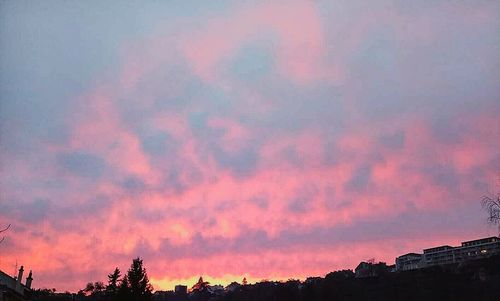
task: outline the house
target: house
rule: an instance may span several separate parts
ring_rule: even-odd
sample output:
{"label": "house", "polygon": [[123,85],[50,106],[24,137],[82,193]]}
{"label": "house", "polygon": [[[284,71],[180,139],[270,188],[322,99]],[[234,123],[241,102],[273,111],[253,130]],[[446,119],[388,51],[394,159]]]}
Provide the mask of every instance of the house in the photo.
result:
{"label": "house", "polygon": [[238,290],[241,286],[239,283],[235,282],[231,282],[230,284],[226,286],[226,291],[231,292]]}
{"label": "house", "polygon": [[421,267],[422,267],[422,260],[423,256],[422,254],[414,253],[410,253],[403,255],[396,258],[396,263],[395,270],[398,271],[404,271],[417,269]]}
{"label": "house", "polygon": [[174,290],[175,294],[182,295],[187,295],[187,286],[185,285],[176,285]]}
{"label": "house", "polygon": [[390,272],[390,268],[387,266],[385,262],[373,263],[375,262],[370,261],[368,262],[361,262],[355,269],[355,277],[357,278],[374,277]]}
{"label": "house", "polygon": [[186,285],[176,285],[173,291],[156,291],[153,295],[152,301],[183,301],[188,300],[188,290]]}
{"label": "house", "polygon": [[309,277],[303,282],[306,284],[317,284],[322,282],[323,280],[323,278],[319,277]]}
{"label": "house", "polygon": [[22,284],[22,279],[24,271],[24,267],[22,265],[19,270],[17,278],[16,277],[12,277],[0,270],[0,301],[23,301],[28,300],[29,295],[31,291],[32,277],[32,272],[31,270],[26,280],[25,284]]}
{"label": "house", "polygon": [[208,292],[212,294],[219,295],[225,294],[224,293],[224,287],[221,285],[211,285],[209,286],[208,287]]}
{"label": "house", "polygon": [[155,291],[152,297],[152,300],[155,301],[171,301],[176,300],[176,294],[173,292],[175,291]]}

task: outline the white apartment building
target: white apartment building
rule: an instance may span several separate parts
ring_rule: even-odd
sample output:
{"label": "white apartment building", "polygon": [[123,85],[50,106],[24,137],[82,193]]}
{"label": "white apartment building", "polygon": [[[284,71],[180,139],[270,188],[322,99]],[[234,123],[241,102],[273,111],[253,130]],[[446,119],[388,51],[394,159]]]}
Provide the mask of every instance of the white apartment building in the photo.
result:
{"label": "white apartment building", "polygon": [[443,265],[463,262],[476,259],[485,258],[493,255],[500,254],[500,237],[489,237],[480,239],[462,242],[461,246],[455,247],[445,245],[422,250],[424,254],[412,253],[403,255],[396,258],[396,270],[399,271],[411,270],[436,265]]}

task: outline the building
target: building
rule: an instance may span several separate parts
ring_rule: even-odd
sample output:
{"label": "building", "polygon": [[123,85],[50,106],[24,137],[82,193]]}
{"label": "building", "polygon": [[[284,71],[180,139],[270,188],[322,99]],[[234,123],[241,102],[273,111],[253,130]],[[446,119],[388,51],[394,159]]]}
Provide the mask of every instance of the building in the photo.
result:
{"label": "building", "polygon": [[237,290],[242,286],[239,283],[235,282],[231,282],[230,284],[226,286],[226,291],[232,292]]}
{"label": "building", "polygon": [[445,244],[444,246],[435,247],[423,250],[423,266],[441,265],[453,263],[455,262],[454,255],[454,248]]}
{"label": "building", "polygon": [[175,294],[183,295],[187,295],[187,286],[185,285],[176,285],[174,290]]}
{"label": "building", "polygon": [[390,272],[391,268],[387,266],[385,262],[383,262],[375,263],[370,261],[368,262],[361,262],[355,269],[355,277],[357,278],[374,277]]}
{"label": "building", "polygon": [[309,277],[303,282],[306,284],[317,284],[322,282],[323,280],[323,278],[321,277]]}
{"label": "building", "polygon": [[461,261],[466,260],[483,258],[498,254],[500,254],[500,237],[490,237],[481,239],[463,242],[461,247],[455,248],[455,252],[454,256],[456,261]]}
{"label": "building", "polygon": [[401,271],[412,270],[420,268],[422,264],[422,254],[414,253],[410,253],[403,255],[396,258],[396,263],[395,270],[397,271]]}
{"label": "building", "polygon": [[176,297],[174,292],[172,291],[156,291],[153,293],[152,300],[155,301],[169,301],[176,300],[175,297]]}
{"label": "building", "polygon": [[32,279],[32,272],[31,270],[26,280],[25,284],[22,283],[22,279],[24,271],[24,267],[22,265],[19,270],[17,278],[16,277],[12,277],[0,270],[0,301],[23,301],[27,300],[31,290]]}
{"label": "building", "polygon": [[355,269],[355,274],[356,278],[368,277],[373,276],[372,273],[372,263],[364,262],[360,262],[356,268]]}
{"label": "building", "polygon": [[208,292],[215,295],[220,295],[224,294],[224,287],[221,285],[212,285],[208,286]]}
{"label": "building", "polygon": [[471,260],[489,257],[496,254],[500,254],[500,238],[496,237],[490,237],[486,238],[463,242],[460,247],[443,246],[424,250],[424,262],[425,266],[442,265],[453,263],[459,263]]}
{"label": "building", "polygon": [[425,249],[423,250],[423,254],[413,253],[409,253],[396,258],[396,270],[399,271],[411,270],[426,267],[438,265],[444,265],[457,263],[461,263],[476,259],[485,258],[493,255],[500,254],[500,237],[489,237],[470,241],[462,242],[461,246],[455,247],[446,245]]}

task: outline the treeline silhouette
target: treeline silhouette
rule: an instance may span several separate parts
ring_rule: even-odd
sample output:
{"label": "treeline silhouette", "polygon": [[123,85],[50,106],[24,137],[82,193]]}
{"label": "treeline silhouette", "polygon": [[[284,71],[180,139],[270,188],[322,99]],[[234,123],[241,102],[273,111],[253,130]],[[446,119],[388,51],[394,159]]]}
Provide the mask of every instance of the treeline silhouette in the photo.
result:
{"label": "treeline silhouette", "polygon": [[51,290],[38,290],[33,293],[32,300],[57,301],[75,300],[90,301],[122,300],[129,301],[264,301],[292,301],[355,300],[459,300],[500,300],[500,256],[477,260],[458,265],[437,266],[404,272],[385,272],[373,277],[357,278],[352,270],[342,270],[329,273],[324,278],[318,277],[312,277],[303,282],[296,280],[291,280],[284,282],[263,281],[255,284],[235,285],[220,292],[211,291],[208,282],[201,285],[195,285],[189,293],[177,294],[173,292],[158,292],[154,295],[141,259],[134,259],[132,266],[124,277],[120,279],[120,271],[117,269],[108,276],[108,284],[96,283],[91,283],[77,294],[58,294]]}
{"label": "treeline silhouette", "polygon": [[36,301],[49,300],[58,300],[62,301],[69,300],[102,301],[148,301],[152,300],[153,293],[153,288],[150,282],[145,268],[144,268],[142,259],[137,258],[132,261],[131,266],[125,275],[121,278],[121,272],[117,267],[112,273],[108,275],[108,281],[107,285],[100,281],[87,283],[86,287],[74,294],[68,292],[64,293],[56,293],[56,289],[39,289],[33,291],[30,299]]}

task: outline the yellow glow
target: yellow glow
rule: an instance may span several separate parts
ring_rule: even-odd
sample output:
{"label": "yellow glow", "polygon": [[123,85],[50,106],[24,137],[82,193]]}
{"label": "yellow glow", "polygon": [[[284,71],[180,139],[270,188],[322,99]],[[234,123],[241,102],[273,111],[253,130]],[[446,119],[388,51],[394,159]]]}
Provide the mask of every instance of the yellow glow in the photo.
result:
{"label": "yellow glow", "polygon": [[135,239],[131,238],[128,238],[125,242],[122,247],[124,252],[129,252],[135,247],[136,243],[135,244]]}
{"label": "yellow glow", "polygon": [[[192,287],[198,280],[200,276],[194,276],[189,278],[171,279],[167,277],[161,279],[157,278],[151,278],[150,281],[156,291],[163,290],[173,290],[176,285],[187,285],[188,289]],[[247,275],[225,275],[220,278],[216,278],[208,276],[200,275],[203,277],[204,281],[208,281],[212,285],[220,284],[221,285],[226,286],[232,282],[242,283],[243,278],[247,278],[248,284],[249,284],[261,281],[262,279],[253,278]]]}
{"label": "yellow glow", "polygon": [[175,232],[179,237],[183,239],[187,239],[190,237],[190,233],[188,229],[181,224],[180,223],[176,223],[170,226],[171,230]]}

